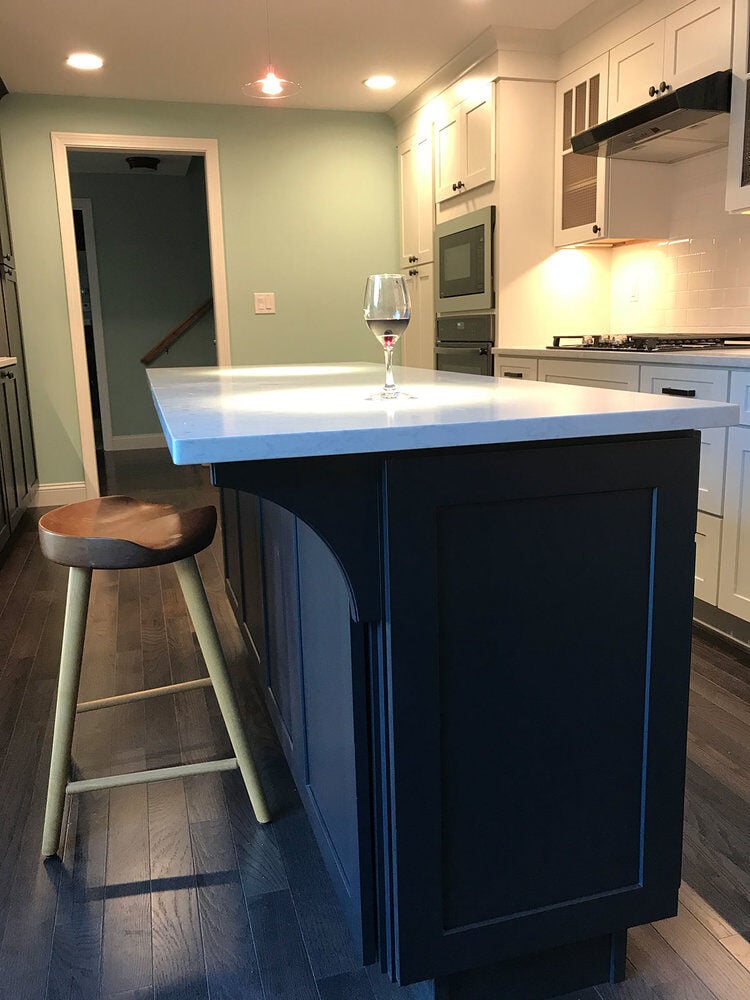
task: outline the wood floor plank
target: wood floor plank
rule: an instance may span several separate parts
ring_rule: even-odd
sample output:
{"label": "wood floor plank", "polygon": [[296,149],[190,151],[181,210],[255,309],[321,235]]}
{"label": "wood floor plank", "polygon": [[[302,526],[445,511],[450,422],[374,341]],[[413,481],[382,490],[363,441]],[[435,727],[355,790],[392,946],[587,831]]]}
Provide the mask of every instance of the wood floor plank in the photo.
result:
{"label": "wood floor plank", "polygon": [[264,992],[244,895],[242,891],[234,846],[227,816],[222,820],[207,821],[191,824],[191,835],[195,865],[200,874],[197,879],[199,908],[207,981],[211,1000],[235,1000],[240,997],[250,1000],[264,1000]]}
{"label": "wood floor plank", "polygon": [[732,879],[727,874],[716,860],[710,845],[702,845],[687,829],[683,841],[683,879],[723,917],[729,924],[740,932],[746,934],[750,933],[750,901],[745,891]]}
{"label": "wood floor plank", "polygon": [[238,772],[228,772],[221,775],[226,795],[227,810],[237,856],[237,860],[244,894],[248,900],[273,892],[289,888],[287,873],[278,843],[276,823],[261,825],[255,820],[245,787]]}
{"label": "wood floor plank", "polygon": [[361,968],[353,971],[340,974],[317,982],[320,1000],[375,1000],[375,996],[365,969]]}
{"label": "wood floor plank", "polygon": [[655,925],[656,930],[693,971],[698,979],[720,1000],[746,1000],[750,995],[750,972],[724,948],[692,913],[680,905],[678,915]]}
{"label": "wood floor plank", "polygon": [[709,931],[713,936],[719,940],[733,936],[736,932],[709,904],[706,900],[687,884],[683,882],[680,888],[680,901]]}
{"label": "wood floor plank", "polygon": [[267,1000],[320,1000],[308,957],[304,947],[290,893],[285,890],[254,898],[248,902],[248,910],[257,952],[261,978]]}
{"label": "wood floor plank", "polygon": [[194,871],[184,787],[181,780],[172,780],[148,785],[150,861],[154,990],[177,1000],[201,1000],[208,997],[208,992],[198,909],[197,885]]}

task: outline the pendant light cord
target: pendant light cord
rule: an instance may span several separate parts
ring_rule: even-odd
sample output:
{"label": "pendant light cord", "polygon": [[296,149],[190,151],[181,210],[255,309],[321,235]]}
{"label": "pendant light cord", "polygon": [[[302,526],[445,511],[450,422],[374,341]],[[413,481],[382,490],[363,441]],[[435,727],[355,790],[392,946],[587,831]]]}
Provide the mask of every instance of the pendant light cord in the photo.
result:
{"label": "pendant light cord", "polygon": [[270,35],[270,4],[269,0],[266,0],[266,16],[267,38],[267,64],[270,71],[272,65],[271,62]]}

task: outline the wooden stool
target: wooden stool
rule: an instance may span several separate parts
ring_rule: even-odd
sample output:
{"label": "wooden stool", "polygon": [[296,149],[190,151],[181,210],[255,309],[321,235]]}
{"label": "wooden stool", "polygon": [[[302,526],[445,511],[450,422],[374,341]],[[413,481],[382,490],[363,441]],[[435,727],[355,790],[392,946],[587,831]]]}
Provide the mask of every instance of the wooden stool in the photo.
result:
{"label": "wooden stool", "polygon": [[[179,513],[172,505],[147,503],[120,495],[85,501],[58,508],[44,515],[39,522],[41,550],[48,559],[70,567],[42,849],[45,858],[58,852],[66,794],[239,768],[258,822],[267,823],[270,817],[240,718],[214,622],[194,555],[211,544],[216,528],[216,512],[212,505]],[[151,567],[173,562],[209,673],[206,678],[81,703],[77,702],[92,571],[96,569],[129,569]],[[236,756],[232,758],[69,782],[71,750],[76,712],[88,711],[212,685]]]}

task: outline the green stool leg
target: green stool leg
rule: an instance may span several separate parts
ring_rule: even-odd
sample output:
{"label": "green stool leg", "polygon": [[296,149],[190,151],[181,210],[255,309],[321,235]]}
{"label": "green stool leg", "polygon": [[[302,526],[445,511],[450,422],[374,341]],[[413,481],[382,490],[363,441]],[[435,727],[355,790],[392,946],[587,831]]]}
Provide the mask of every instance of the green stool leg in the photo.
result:
{"label": "green stool leg", "polygon": [[79,684],[92,573],[90,569],[70,567],[60,666],[49,779],[42,845],[42,857],[50,857],[57,852],[61,835],[66,786],[69,779],[70,760]]}
{"label": "green stool leg", "polygon": [[254,812],[259,823],[270,822],[270,816],[240,718],[236,701],[229,678],[223,653],[195,558],[191,556],[174,564],[177,574],[223,717]]}

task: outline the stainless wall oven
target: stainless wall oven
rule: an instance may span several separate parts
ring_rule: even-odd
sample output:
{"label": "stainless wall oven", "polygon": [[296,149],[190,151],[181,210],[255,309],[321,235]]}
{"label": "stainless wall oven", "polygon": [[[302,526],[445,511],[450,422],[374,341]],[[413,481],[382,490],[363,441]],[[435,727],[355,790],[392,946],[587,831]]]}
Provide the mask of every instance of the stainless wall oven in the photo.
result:
{"label": "stainless wall oven", "polygon": [[465,374],[493,375],[494,315],[487,315],[454,316],[438,317],[437,322],[437,338],[435,350],[435,370],[457,372]]}

